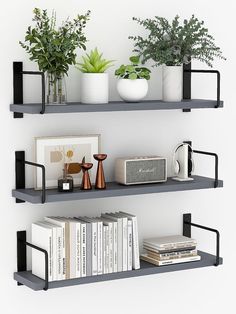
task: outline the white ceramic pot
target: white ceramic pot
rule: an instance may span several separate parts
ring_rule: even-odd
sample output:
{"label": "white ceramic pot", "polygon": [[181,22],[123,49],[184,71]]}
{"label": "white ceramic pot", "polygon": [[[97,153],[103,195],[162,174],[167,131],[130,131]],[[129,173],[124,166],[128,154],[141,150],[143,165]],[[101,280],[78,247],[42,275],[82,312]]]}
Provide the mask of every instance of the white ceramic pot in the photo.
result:
{"label": "white ceramic pot", "polygon": [[162,87],[163,93],[163,101],[172,102],[177,102],[182,100],[183,92],[183,66],[168,66],[164,65],[163,68],[163,76],[162,83],[163,89]]}
{"label": "white ceramic pot", "polygon": [[84,103],[91,104],[95,104],[108,103],[109,97],[109,80],[108,73],[82,73],[81,78],[81,102]]}
{"label": "white ceramic pot", "polygon": [[119,95],[124,101],[129,102],[136,102],[140,101],[147,95],[148,89],[148,83],[146,79],[137,79],[133,80],[129,79],[119,79],[117,83],[117,88]]}

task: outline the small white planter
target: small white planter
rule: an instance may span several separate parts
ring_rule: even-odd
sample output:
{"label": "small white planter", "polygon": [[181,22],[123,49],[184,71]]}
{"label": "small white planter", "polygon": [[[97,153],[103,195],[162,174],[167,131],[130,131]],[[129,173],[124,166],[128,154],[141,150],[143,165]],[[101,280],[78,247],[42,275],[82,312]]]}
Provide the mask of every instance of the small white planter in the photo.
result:
{"label": "small white planter", "polygon": [[119,94],[119,95],[124,101],[129,102],[136,102],[140,101],[147,95],[148,89],[148,83],[146,79],[137,79],[133,80],[129,79],[119,79],[117,83],[117,90]]}
{"label": "small white planter", "polygon": [[91,104],[95,104],[108,103],[109,97],[109,80],[108,73],[82,73],[81,78],[81,102],[84,103]]}
{"label": "small white planter", "polygon": [[162,87],[163,93],[163,101],[172,102],[178,102],[182,100],[183,90],[183,66],[168,66],[164,65],[163,68],[163,76],[162,83],[163,89]]}

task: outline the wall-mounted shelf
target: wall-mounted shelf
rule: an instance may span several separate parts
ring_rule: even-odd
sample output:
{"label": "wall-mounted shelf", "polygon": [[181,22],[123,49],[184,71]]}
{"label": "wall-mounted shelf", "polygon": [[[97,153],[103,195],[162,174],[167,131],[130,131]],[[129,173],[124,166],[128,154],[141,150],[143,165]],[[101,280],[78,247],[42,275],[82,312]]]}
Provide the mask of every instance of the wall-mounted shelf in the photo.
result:
{"label": "wall-mounted shelf", "polygon": [[[215,187],[215,179],[206,177],[198,176],[193,176],[194,180],[186,182],[181,182],[175,181],[170,178],[165,183],[151,184],[147,184],[131,186],[124,186],[119,184],[115,182],[111,182],[107,184],[107,190],[96,190],[82,191],[78,188],[71,193],[61,193],[54,189],[46,190],[46,203],[53,202],[69,201],[89,199],[102,198],[122,196],[139,195],[143,194],[160,193],[182,191],[196,190],[203,189],[210,189]],[[42,191],[38,191],[31,188],[27,189],[18,189],[12,191],[12,196],[23,201],[29,202],[35,204],[42,203]],[[223,181],[219,179],[218,183],[218,187],[223,187]]]}
{"label": "wall-mounted shelf", "polygon": [[[191,238],[191,228],[194,227],[212,232],[216,234],[216,255],[209,254],[198,250],[198,254],[201,256],[201,260],[192,262],[161,266],[156,266],[144,261],[140,260],[140,269],[136,270],[120,272],[72,279],[58,281],[48,282],[48,266],[47,252],[44,250],[26,241],[26,231],[21,231],[17,232],[17,261],[18,271],[14,273],[14,278],[18,283],[18,285],[24,285],[36,291],[83,284],[105,281],[150,275],[191,269],[213,266],[217,266],[223,264],[223,260],[220,256],[220,234],[218,230],[197,224],[191,222],[191,213],[183,214],[183,235]],[[31,271],[27,271],[27,255],[26,246],[27,246],[40,251],[45,254],[46,259],[45,268],[45,280],[33,275]]]}
{"label": "wall-mounted shelf", "polygon": [[[140,261],[141,268],[139,270],[135,270],[123,272],[107,274],[95,276],[80,278],[66,280],[60,281],[49,282],[49,289],[78,285],[105,281],[126,278],[136,277],[157,274],[165,273],[184,270],[213,266],[215,261],[215,256],[198,250],[198,254],[201,255],[201,260],[199,261],[185,263],[172,265],[168,265],[159,267],[143,261]],[[21,272],[14,272],[14,279],[18,282],[36,291],[43,290],[45,285],[45,281],[33,275],[31,271],[25,271]],[[220,264],[223,264],[223,260],[224,259],[220,258]]]}
{"label": "wall-mounted shelf", "polygon": [[[198,109],[215,108],[217,104],[217,101],[213,100],[195,99],[190,100],[184,100],[180,102],[165,102],[161,100],[148,100],[136,103],[128,103],[120,101],[113,101],[106,104],[89,104],[73,103],[69,103],[65,105],[46,105],[45,110],[45,114],[60,113],[77,113],[100,112],[130,111],[162,110],[190,109]],[[10,104],[10,110],[11,112],[31,114],[40,114],[42,108],[42,104]],[[223,107],[223,101],[220,101],[220,107]]]}

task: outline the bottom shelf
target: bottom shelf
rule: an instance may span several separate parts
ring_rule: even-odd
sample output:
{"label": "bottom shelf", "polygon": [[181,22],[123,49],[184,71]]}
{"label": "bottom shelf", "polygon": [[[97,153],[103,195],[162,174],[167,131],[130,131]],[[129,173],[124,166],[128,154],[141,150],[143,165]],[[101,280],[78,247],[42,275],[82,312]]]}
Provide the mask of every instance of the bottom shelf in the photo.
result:
{"label": "bottom shelf", "polygon": [[[177,264],[162,266],[156,266],[151,264],[147,262],[141,261],[141,267],[139,270],[135,270],[123,272],[107,274],[96,276],[85,277],[59,281],[49,282],[49,289],[77,285],[118,279],[134,277],[143,276],[154,274],[171,272],[183,270],[214,266],[216,258],[215,256],[198,250],[198,254],[201,256],[201,260],[199,261]],[[41,279],[33,275],[31,271],[24,271],[20,272],[14,272],[14,279],[18,282],[36,291],[43,290],[45,284],[44,280]],[[219,263],[223,265],[223,260],[221,257]]]}

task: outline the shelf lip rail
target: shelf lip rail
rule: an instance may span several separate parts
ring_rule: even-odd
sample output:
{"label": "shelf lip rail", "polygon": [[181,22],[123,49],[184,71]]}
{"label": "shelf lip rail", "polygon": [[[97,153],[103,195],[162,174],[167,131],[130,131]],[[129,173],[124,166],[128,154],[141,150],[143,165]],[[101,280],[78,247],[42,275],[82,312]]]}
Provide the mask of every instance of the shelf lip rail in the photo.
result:
{"label": "shelf lip rail", "polygon": [[48,254],[47,250],[44,249],[26,241],[26,231],[18,231],[17,234],[17,261],[18,271],[26,271],[27,269],[27,261],[26,246],[43,253],[45,257],[45,280],[44,278],[45,284],[43,290],[47,291],[49,287],[49,278],[48,280],[49,275],[48,260],[49,262]]}
{"label": "shelf lip rail", "polygon": [[184,214],[183,217],[183,235],[189,237],[191,237],[191,227],[195,227],[201,229],[212,232],[216,234],[216,261],[214,265],[217,266],[219,266],[220,262],[220,232],[216,229],[211,228],[206,226],[194,223],[191,220],[191,214]]}
{"label": "shelf lip rail", "polygon": [[[28,161],[25,160],[25,152],[23,151],[19,151],[15,153],[16,155],[15,163],[16,175],[16,189],[26,188],[25,187],[25,165],[29,165],[35,167],[41,168],[42,172],[42,190],[41,203],[44,204],[46,200],[46,170],[44,165]],[[23,202],[19,200],[18,202]]]}
{"label": "shelf lip rail", "polygon": [[204,151],[197,150],[193,150],[193,153],[205,155],[212,156],[215,158],[215,177],[214,188],[217,188],[219,185],[218,172],[219,162],[219,158],[217,154],[215,153]]}
{"label": "shelf lip rail", "polygon": [[187,68],[185,69],[184,70],[184,74],[187,73],[205,73],[216,74],[217,76],[217,103],[215,107],[215,108],[219,108],[220,106],[220,91],[221,79],[221,75],[219,71],[217,70],[204,70],[190,69],[192,68],[188,69]]}

